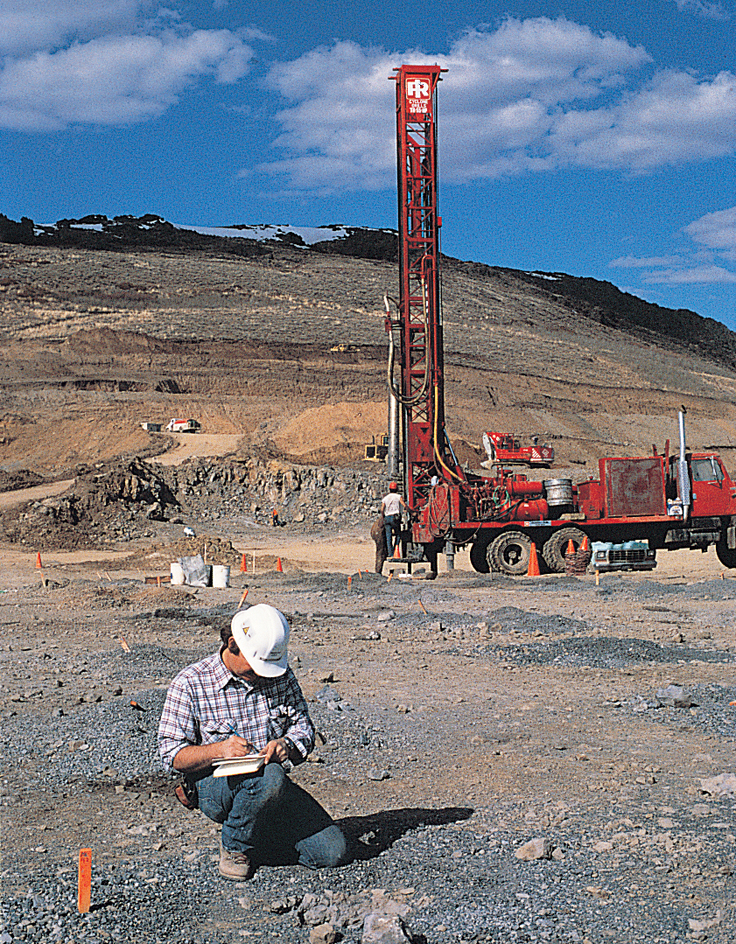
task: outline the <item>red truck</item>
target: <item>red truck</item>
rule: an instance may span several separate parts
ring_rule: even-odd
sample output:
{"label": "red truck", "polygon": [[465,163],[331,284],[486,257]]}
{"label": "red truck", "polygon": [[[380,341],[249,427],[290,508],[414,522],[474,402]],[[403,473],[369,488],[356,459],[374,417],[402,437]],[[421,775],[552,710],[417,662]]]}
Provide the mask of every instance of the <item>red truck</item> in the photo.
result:
{"label": "red truck", "polygon": [[[536,483],[508,473],[501,486],[498,479],[493,487],[506,489],[495,511],[496,522],[479,522],[475,529],[454,528],[455,544],[471,543],[470,556],[475,570],[526,574],[533,541],[550,572],[563,572],[569,540],[577,549],[587,535],[589,542],[645,542],[650,550],[698,549],[704,551],[714,544],[718,558],[725,567],[736,568],[736,487],[718,454],[684,452],[682,460],[664,455],[599,459],[599,475],[575,485],[568,479],[555,479]],[[489,487],[468,483],[478,497]],[[644,562],[648,554],[643,550],[629,553],[633,565],[638,552]],[[431,500],[427,516],[436,515],[435,499]]]}
{"label": "red truck", "polygon": [[533,542],[551,572],[564,571],[564,554],[571,540],[576,548],[585,540],[611,543],[646,542],[649,550],[686,548],[704,550],[713,544],[723,566],[736,569],[736,486],[717,454],[687,452],[683,411],[680,415],[680,456],[669,456],[669,445],[661,455],[601,458],[598,477],[577,483],[563,477],[537,482],[501,465],[488,477],[469,472],[458,463],[445,430],[443,336],[441,310],[439,234],[441,223],[437,202],[436,92],[443,70],[437,65],[403,66],[396,70],[396,95],[399,219],[399,300],[386,297],[386,328],[389,339],[389,391],[402,421],[389,429],[389,474],[401,466],[410,522],[401,539],[406,561],[427,560],[436,571],[437,556],[443,549],[450,559],[456,547],[469,547],[471,564],[479,572],[496,571],[512,575],[526,574]]}
{"label": "red truck", "polygon": [[466,474],[460,482],[440,480],[431,488],[427,501],[413,513],[412,540],[434,555],[450,540],[456,548],[469,545],[472,566],[479,572],[495,571],[513,575],[527,574],[532,542],[539,551],[549,572],[564,572],[566,551],[571,540],[576,549],[584,542],[646,542],[650,550],[698,549],[704,551],[712,544],[722,565],[736,569],[736,485],[717,454],[687,452],[684,448],[682,457],[663,455],[600,458],[598,476],[576,484],[568,479],[529,481],[526,476],[502,469],[494,479]]}

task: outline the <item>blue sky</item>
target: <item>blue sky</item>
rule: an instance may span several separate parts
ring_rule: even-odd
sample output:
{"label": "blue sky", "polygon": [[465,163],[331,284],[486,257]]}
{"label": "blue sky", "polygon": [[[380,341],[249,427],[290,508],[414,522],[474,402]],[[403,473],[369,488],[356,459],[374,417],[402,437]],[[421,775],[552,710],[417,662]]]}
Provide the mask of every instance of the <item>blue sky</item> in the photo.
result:
{"label": "blue sky", "polygon": [[460,258],[529,270],[559,271],[606,280],[654,303],[692,309],[736,328],[736,0],[620,0],[495,3],[431,0],[413,4],[376,0],[372,3],[193,0],[161,4],[147,0],[0,0],[0,213],[47,222],[90,214],[158,213],[174,223],[208,225],[271,223],[308,226],[334,224],[396,227],[393,67],[412,62],[437,62],[448,69],[440,89],[440,196],[444,252]]}

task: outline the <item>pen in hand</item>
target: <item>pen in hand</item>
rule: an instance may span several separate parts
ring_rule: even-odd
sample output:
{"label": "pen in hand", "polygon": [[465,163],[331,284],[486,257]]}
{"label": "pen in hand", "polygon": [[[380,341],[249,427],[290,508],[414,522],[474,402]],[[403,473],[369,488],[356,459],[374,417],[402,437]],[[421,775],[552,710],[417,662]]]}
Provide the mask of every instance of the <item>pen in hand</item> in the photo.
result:
{"label": "pen in hand", "polygon": [[250,742],[243,738],[241,738],[237,731],[237,726],[232,720],[228,724],[228,730],[230,733],[230,737],[235,737],[239,738],[245,742],[246,749],[248,753],[254,752],[255,750],[253,746]]}

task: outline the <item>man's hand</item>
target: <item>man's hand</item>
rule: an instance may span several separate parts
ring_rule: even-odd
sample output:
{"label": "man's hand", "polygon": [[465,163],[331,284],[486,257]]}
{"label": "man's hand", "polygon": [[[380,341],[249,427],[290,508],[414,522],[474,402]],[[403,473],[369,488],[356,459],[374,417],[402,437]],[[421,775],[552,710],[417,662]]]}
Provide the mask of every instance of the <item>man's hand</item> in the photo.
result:
{"label": "man's hand", "polygon": [[242,757],[254,752],[254,747],[247,740],[236,735],[233,735],[225,740],[205,745],[189,745],[181,749],[174,757],[173,766],[177,771],[184,773],[193,773],[210,767],[214,759],[223,757],[227,758]]}
{"label": "man's hand", "polygon": [[266,747],[261,753],[265,755],[265,763],[278,762],[283,763],[290,758],[290,750],[285,740],[282,737],[281,739],[273,740],[268,743]]}
{"label": "man's hand", "polygon": [[245,739],[237,735],[233,735],[226,740],[217,745],[221,749],[219,757],[231,758],[242,757],[254,752],[254,749],[251,743]]}

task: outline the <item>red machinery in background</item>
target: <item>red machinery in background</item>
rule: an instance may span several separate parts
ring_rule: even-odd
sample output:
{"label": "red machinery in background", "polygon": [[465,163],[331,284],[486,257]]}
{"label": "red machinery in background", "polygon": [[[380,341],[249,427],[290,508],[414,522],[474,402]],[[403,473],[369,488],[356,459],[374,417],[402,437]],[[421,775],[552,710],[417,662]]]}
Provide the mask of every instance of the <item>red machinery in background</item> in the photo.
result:
{"label": "red machinery in background", "polygon": [[531,446],[521,446],[519,440],[512,435],[503,433],[487,431],[483,433],[482,442],[489,459],[480,464],[485,468],[489,468],[493,463],[520,465],[526,465],[534,467],[549,468],[554,459],[554,448],[547,444],[539,445],[535,436]]}
{"label": "red machinery in background", "polygon": [[680,425],[680,455],[600,459],[598,478],[575,485],[568,478],[535,482],[500,465],[492,478],[465,471],[454,456],[445,428],[443,331],[441,314],[437,147],[437,89],[443,70],[437,65],[402,66],[396,70],[397,165],[399,209],[399,300],[386,297],[390,395],[400,408],[404,489],[411,516],[410,530],[403,534],[404,554],[411,560],[427,559],[435,570],[439,551],[470,545],[470,559],[476,571],[526,574],[533,541],[550,571],[564,571],[564,553],[570,539],[577,548],[587,536],[591,542],[645,541],[650,548],[706,548],[713,543],[724,566],[736,567],[736,487],[716,454],[686,454],[682,413]]}

